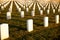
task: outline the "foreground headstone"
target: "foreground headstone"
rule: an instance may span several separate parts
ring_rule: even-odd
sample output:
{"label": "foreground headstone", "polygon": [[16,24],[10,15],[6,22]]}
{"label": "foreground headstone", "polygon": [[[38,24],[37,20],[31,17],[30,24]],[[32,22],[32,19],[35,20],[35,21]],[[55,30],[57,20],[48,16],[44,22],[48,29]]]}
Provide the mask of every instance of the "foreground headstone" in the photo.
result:
{"label": "foreground headstone", "polygon": [[60,23],[59,22],[59,15],[56,15],[56,24]]}
{"label": "foreground headstone", "polygon": [[44,27],[48,27],[48,17],[44,17]]}
{"label": "foreground headstone", "polygon": [[8,24],[4,24],[6,23],[0,25],[0,27],[1,36],[1,40],[3,40],[9,38],[9,29]]}
{"label": "foreground headstone", "polygon": [[27,31],[29,32],[33,31],[33,21],[34,20],[30,19],[28,20],[27,21]]}
{"label": "foreground headstone", "polygon": [[24,11],[21,11],[21,18],[24,18]]}
{"label": "foreground headstone", "polygon": [[7,12],[7,16],[6,14],[7,18],[7,19],[11,19],[11,12]]}

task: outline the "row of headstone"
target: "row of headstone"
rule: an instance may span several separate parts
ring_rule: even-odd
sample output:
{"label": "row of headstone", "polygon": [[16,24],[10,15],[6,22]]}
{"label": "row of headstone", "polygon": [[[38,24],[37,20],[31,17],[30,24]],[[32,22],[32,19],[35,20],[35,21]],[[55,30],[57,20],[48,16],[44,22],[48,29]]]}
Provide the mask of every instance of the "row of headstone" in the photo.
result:
{"label": "row of headstone", "polygon": [[21,11],[21,9],[16,2],[14,2],[19,12],[20,12],[21,18],[24,18],[24,11]]}
{"label": "row of headstone", "polygon": [[[36,3],[33,8],[34,9],[31,13],[32,16],[35,16],[35,7]],[[16,6],[19,12],[19,9],[21,11],[21,9],[15,1]],[[43,10],[40,10],[40,14],[43,15]],[[24,18],[24,11],[22,11],[21,13],[23,16]],[[26,8],[27,13],[29,10],[29,8]],[[49,14],[49,9],[47,13]],[[22,16],[21,15],[21,17],[22,17]]]}
{"label": "row of headstone", "polygon": [[37,5],[39,9],[40,12],[41,8],[39,4],[37,2]]}
{"label": "row of headstone", "polygon": [[[5,2],[1,4],[1,9],[4,10],[4,8],[6,8],[6,6],[10,3],[10,1],[8,2],[7,3]],[[6,3],[5,5],[4,3]],[[4,5],[3,4],[4,4]]]}
{"label": "row of headstone", "polygon": [[[43,15],[43,10],[41,10],[41,8],[39,4],[37,2],[38,9],[39,7],[40,15]],[[51,13],[50,12],[50,5],[47,10],[47,14]],[[47,8],[48,4],[43,8],[45,10]]]}
{"label": "row of headstone", "polygon": [[[53,10],[53,13],[57,8],[59,9],[60,7],[58,6],[59,4],[56,4],[56,5],[55,4],[48,3],[44,6],[41,4],[38,5],[38,2],[37,5],[39,9],[43,8],[44,11],[47,8],[47,5],[49,10],[51,9],[50,7],[52,7]],[[39,5],[41,5],[39,6]],[[55,5],[55,6],[54,5]],[[57,6],[56,5],[57,5]],[[59,8],[58,8],[59,7]]]}
{"label": "row of headstone", "polygon": [[[11,12],[7,12],[7,19],[11,19]],[[24,18],[24,11],[19,10],[21,11],[20,12],[21,18]],[[35,10],[31,11],[31,16],[34,17],[35,15],[35,11],[33,11]],[[43,10],[40,10],[40,15],[43,15]],[[47,14],[51,13],[50,12],[49,8],[47,11]],[[55,13],[55,10],[52,12]],[[19,9],[19,8],[18,7],[18,9]]]}
{"label": "row of headstone", "polygon": [[53,5],[55,8],[56,10],[58,7],[59,3],[53,3]]}
{"label": "row of headstone", "polygon": [[35,3],[33,7],[33,11],[35,11],[36,3]]}
{"label": "row of headstone", "polygon": [[11,1],[7,2],[4,6],[5,9],[7,6],[10,2]]}
{"label": "row of headstone", "polygon": [[21,9],[16,2],[14,2],[19,12],[21,12]]}
{"label": "row of headstone", "polygon": [[[1,39],[2,40],[3,40],[7,38],[9,38],[9,28],[8,24],[4,24],[6,23],[0,25],[0,31],[1,35],[0,33]],[[29,32],[33,31],[33,19],[28,19],[27,22],[27,31]],[[45,16],[47,17],[44,17],[44,27],[48,27],[49,23],[49,19],[48,21],[49,17]],[[56,15],[56,24],[60,23],[59,22],[59,15]]]}
{"label": "row of headstone", "polygon": [[12,12],[13,5],[13,1],[12,1],[10,6],[9,11]]}
{"label": "row of headstone", "polygon": [[48,6],[49,11],[51,7],[50,6],[50,2],[48,5]]}
{"label": "row of headstone", "polygon": [[21,7],[25,9],[25,6],[23,5],[19,2],[17,2]]}
{"label": "row of headstone", "polygon": [[53,4],[52,3],[51,6],[53,10],[54,8]]}
{"label": "row of headstone", "polygon": [[[56,10],[53,5],[53,4],[50,5],[50,3],[47,3],[45,7],[43,7],[43,9],[44,11],[47,7],[48,5],[47,14],[49,14],[50,10],[50,6],[52,7],[53,13],[55,13],[55,9]],[[28,7],[26,9],[27,13],[28,12],[30,7],[34,4],[33,3]],[[41,6],[39,5],[44,6],[40,4],[41,5],[38,4],[37,2],[37,5],[39,9],[40,12],[41,7],[39,7]],[[36,2],[33,7],[33,11],[35,11]],[[21,10],[21,8],[18,8],[18,10]],[[17,3],[21,5],[21,4],[17,2]],[[23,7],[23,6],[22,5],[22,7]],[[58,10],[59,12],[59,9]]]}
{"label": "row of headstone", "polygon": [[29,9],[33,6],[33,3],[31,3],[31,6],[30,4]]}
{"label": "row of headstone", "polygon": [[43,8],[44,12],[45,11],[48,5],[48,4],[47,2]]}
{"label": "row of headstone", "polygon": [[46,7],[46,9],[49,4],[48,2],[45,7]]}
{"label": "row of headstone", "polygon": [[[47,3],[48,9],[47,8],[47,13],[48,15],[50,11],[50,7],[51,6],[54,14],[56,12],[56,10],[52,4],[51,5],[50,4],[48,5]],[[38,6],[38,2],[37,4],[38,8],[41,9],[39,5]],[[58,8],[58,12],[60,12],[60,8]],[[43,9],[45,9],[44,6]]]}
{"label": "row of headstone", "polygon": [[[11,11],[7,12],[7,19],[11,19],[11,17],[12,7],[13,2],[11,2],[11,5],[9,9],[11,10]],[[22,11],[21,10],[21,7],[20,9],[18,5],[15,1],[16,6],[18,10],[22,12],[21,13],[21,16],[23,19],[24,15],[24,11]],[[31,15],[34,16],[35,16],[35,11],[33,11],[35,10],[31,11]],[[40,15],[43,15],[43,10],[40,10]],[[51,13],[50,12],[49,8],[47,11],[47,14]],[[53,9],[53,13],[55,13],[55,9]],[[26,8],[27,11],[30,9]],[[34,10],[35,6],[35,4],[33,8]],[[38,5],[37,3],[38,7],[40,6]],[[50,7],[50,6],[49,5],[49,7]],[[58,11],[59,11],[59,10],[58,9]]]}
{"label": "row of headstone", "polygon": [[11,4],[9,10],[6,15],[6,17],[7,19],[11,19],[12,8],[13,6],[13,2],[11,2]]}
{"label": "row of headstone", "polygon": [[8,2],[6,1],[4,2],[2,2],[1,5],[3,5]]}
{"label": "row of headstone", "polygon": [[[33,30],[33,19],[29,19],[28,21],[27,19],[27,28],[28,32],[34,31]],[[49,17],[45,16],[47,17],[44,17],[44,27],[48,27],[49,25]],[[54,20],[56,20],[56,24],[59,24],[59,15],[56,15],[56,19]]]}

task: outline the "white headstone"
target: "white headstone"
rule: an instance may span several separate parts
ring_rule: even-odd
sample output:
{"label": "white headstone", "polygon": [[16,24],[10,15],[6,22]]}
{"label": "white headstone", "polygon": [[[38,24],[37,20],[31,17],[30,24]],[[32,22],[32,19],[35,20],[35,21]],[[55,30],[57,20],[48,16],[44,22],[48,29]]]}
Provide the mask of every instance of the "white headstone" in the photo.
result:
{"label": "white headstone", "polygon": [[1,9],[4,10],[4,6],[1,6]]}
{"label": "white headstone", "polygon": [[18,12],[21,12],[21,8],[17,9],[20,11]]}
{"label": "white headstone", "polygon": [[25,6],[22,7],[25,9]]}
{"label": "white headstone", "polygon": [[60,23],[59,22],[59,15],[56,15],[56,24]]}
{"label": "white headstone", "polygon": [[31,15],[34,16],[35,16],[35,11],[32,11]]}
{"label": "white headstone", "polygon": [[26,8],[27,13],[29,10],[29,8]]}
{"label": "white headstone", "polygon": [[51,13],[50,12],[49,8],[47,11],[47,14]]}
{"label": "white headstone", "polygon": [[7,19],[11,19],[11,12],[7,12]]}
{"label": "white headstone", "polygon": [[24,18],[24,11],[21,11],[21,17]]}
{"label": "white headstone", "polygon": [[41,9],[41,7],[39,7],[39,12]]}
{"label": "white headstone", "polygon": [[43,10],[40,10],[40,15],[43,15]]}
{"label": "white headstone", "polygon": [[33,21],[34,20],[31,19],[27,20],[27,28],[28,32],[34,31],[33,30]]}
{"label": "white headstone", "polygon": [[58,12],[60,12],[60,8],[59,7]]}
{"label": "white headstone", "polygon": [[44,27],[48,27],[48,17],[44,17]]}
{"label": "white headstone", "polygon": [[53,9],[53,13],[55,13],[55,9]]}
{"label": "white headstone", "polygon": [[1,34],[1,40],[3,40],[9,38],[9,29],[8,24],[4,24],[6,23],[0,25],[1,30],[0,28],[1,32],[0,30]]}
{"label": "white headstone", "polygon": [[55,8],[57,9],[57,5]]}
{"label": "white headstone", "polygon": [[44,11],[46,8],[47,7],[43,7]]}

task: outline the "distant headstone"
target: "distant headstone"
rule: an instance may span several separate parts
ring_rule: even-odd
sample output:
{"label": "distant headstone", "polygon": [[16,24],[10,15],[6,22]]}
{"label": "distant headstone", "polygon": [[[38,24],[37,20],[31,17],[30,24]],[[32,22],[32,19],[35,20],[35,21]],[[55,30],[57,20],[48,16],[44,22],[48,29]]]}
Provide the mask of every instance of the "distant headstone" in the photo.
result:
{"label": "distant headstone", "polygon": [[60,12],[60,8],[59,7],[58,12]]}
{"label": "distant headstone", "polygon": [[50,12],[49,8],[47,11],[47,14],[51,13]]}
{"label": "distant headstone", "polygon": [[53,9],[53,13],[55,13],[55,9]]}
{"label": "distant headstone", "polygon": [[4,6],[1,6],[1,9],[4,10]]}
{"label": "distant headstone", "polygon": [[21,12],[21,8],[17,9],[20,11],[18,12]]}
{"label": "distant headstone", "polygon": [[31,15],[34,16],[35,16],[35,11],[32,11]]}
{"label": "distant headstone", "polygon": [[27,13],[29,10],[29,8],[26,8]]}
{"label": "distant headstone", "polygon": [[11,12],[7,12],[7,16],[6,14],[7,18],[7,19],[11,19]]}
{"label": "distant headstone", "polygon": [[40,10],[40,15],[43,15],[43,10]]}
{"label": "distant headstone", "polygon": [[60,23],[59,22],[59,15],[56,15],[56,24]]}
{"label": "distant headstone", "polygon": [[21,11],[21,18],[24,18],[24,11]]}
{"label": "distant headstone", "polygon": [[43,7],[44,11],[46,8],[47,7]]}

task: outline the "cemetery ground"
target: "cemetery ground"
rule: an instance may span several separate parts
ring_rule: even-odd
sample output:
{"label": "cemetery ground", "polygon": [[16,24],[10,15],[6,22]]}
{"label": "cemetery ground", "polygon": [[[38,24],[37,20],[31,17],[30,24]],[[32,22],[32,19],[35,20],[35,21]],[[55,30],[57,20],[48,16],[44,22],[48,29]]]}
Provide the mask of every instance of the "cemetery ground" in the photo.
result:
{"label": "cemetery ground", "polygon": [[[50,11],[50,12],[48,15],[46,11],[48,8],[48,5],[46,9],[46,10],[44,10],[43,9],[41,6],[41,11],[42,9],[43,11],[43,14],[44,15],[40,15],[40,13],[39,9],[37,5],[37,1],[36,3],[35,12],[35,16],[32,16],[31,13],[33,10],[34,2],[33,4],[27,13],[27,11],[25,11],[27,10],[22,7],[16,2],[19,6],[21,9],[21,11],[24,11],[24,15],[25,13],[24,18],[21,18],[21,14],[20,16],[21,12],[19,12],[17,8],[15,3],[13,1],[13,6],[11,15],[11,19],[8,20],[6,17],[6,13],[7,13],[11,4],[11,1],[7,6],[7,7],[2,10],[1,8],[0,12],[1,10],[0,17],[0,24],[4,23],[8,23],[9,25],[9,38],[5,39],[6,40],[56,40],[60,39],[60,23],[58,24],[56,24],[55,20],[55,16],[58,15],[60,16],[60,12],[56,11],[59,9],[57,8],[54,14],[51,6]],[[33,19],[33,29],[35,29],[31,32],[28,32],[27,29],[27,20],[29,19]],[[44,17],[47,17],[45,16],[49,17],[49,23],[48,27],[44,27]],[[60,4],[59,3],[59,5],[60,5]],[[59,18],[59,20],[60,20],[60,19]]]}

